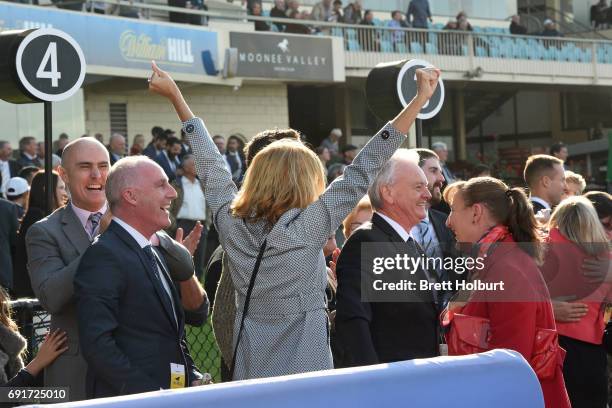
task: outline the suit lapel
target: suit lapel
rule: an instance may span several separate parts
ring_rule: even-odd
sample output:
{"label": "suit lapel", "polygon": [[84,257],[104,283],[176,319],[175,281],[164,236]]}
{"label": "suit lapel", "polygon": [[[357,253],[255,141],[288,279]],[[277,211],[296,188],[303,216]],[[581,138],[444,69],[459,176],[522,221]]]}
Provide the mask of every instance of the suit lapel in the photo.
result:
{"label": "suit lapel", "polygon": [[69,204],[61,211],[63,211],[61,219],[62,227],[63,231],[67,238],[81,256],[90,245],[90,239],[88,235],[73,209],[71,204]]}
{"label": "suit lapel", "polygon": [[374,213],[372,217],[372,224],[375,226],[388,237],[388,241],[392,243],[401,254],[406,250],[406,243],[390,224],[385,221],[381,216],[376,213]]}
{"label": "suit lapel", "polygon": [[184,322],[183,324],[184,316],[183,309],[181,304],[181,300],[170,276],[168,267],[163,256],[156,249],[156,253],[160,262],[160,266],[165,278],[168,283],[171,292],[177,319],[178,323],[179,331],[179,337],[182,337],[182,332],[181,334],[180,328],[184,327]]}
{"label": "suit lapel", "polygon": [[151,265],[148,258],[143,249],[139,246],[137,242],[127,231],[114,221],[112,221],[108,229],[113,232],[134,252],[135,252],[145,270],[147,275],[153,286],[160,302],[165,310],[167,316],[170,320],[171,325],[176,329],[176,322],[172,308],[169,302],[168,296],[160,281],[159,275],[153,269],[153,265]]}
{"label": "suit lapel", "polygon": [[[399,235],[392,226],[385,221],[379,214],[374,213],[372,219],[372,223],[376,226],[389,237],[389,241],[393,243],[400,253],[404,253],[408,252],[409,255],[415,257],[420,257],[420,251],[422,252],[416,241],[406,242]],[[416,271],[420,275],[420,279],[427,279],[427,274],[422,270]],[[432,305],[436,311],[437,309],[435,297],[432,291]],[[437,282],[437,276],[435,272],[427,272],[434,276]]]}

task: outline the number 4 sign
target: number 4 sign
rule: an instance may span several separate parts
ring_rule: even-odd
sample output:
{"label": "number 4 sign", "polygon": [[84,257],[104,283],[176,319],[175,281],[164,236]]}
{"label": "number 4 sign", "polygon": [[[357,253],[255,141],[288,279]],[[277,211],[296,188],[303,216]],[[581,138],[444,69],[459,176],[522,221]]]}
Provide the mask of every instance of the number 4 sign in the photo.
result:
{"label": "number 4 sign", "polygon": [[[0,98],[12,103],[55,102],[67,99],[75,93],[81,86],[85,77],[86,65],[83,53],[79,45],[71,36],[59,30],[50,28],[44,28],[17,32],[5,32],[0,35],[0,58],[5,57],[9,60],[8,70],[14,72],[0,72],[0,90],[5,90],[0,94]],[[12,84],[2,83],[8,78],[13,79]]]}
{"label": "number 4 sign", "polygon": [[53,209],[54,193],[51,167],[52,141],[52,103],[67,99],[79,90],[85,78],[86,67],[84,55],[79,45],[71,36],[57,29],[46,28],[40,29],[17,31],[5,31],[0,33],[0,98],[11,103],[29,103],[44,102],[45,152],[46,206],[49,214]]}
{"label": "number 4 sign", "polygon": [[[61,74],[58,70],[57,65],[57,42],[50,42],[46,52],[36,73],[36,78],[46,78],[51,79],[51,86],[55,88],[59,87],[59,79],[61,78]],[[50,61],[51,66],[49,71],[45,71],[45,68]]]}

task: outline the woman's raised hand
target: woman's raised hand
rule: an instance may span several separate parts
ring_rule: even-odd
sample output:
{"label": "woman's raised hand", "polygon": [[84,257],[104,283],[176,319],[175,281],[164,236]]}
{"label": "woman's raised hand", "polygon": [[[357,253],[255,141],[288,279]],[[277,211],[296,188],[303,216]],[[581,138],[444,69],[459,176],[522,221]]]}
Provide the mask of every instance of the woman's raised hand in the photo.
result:
{"label": "woman's raised hand", "polygon": [[417,87],[417,96],[427,100],[429,100],[435,91],[438,83],[439,78],[441,74],[441,70],[436,68],[426,68],[422,69],[416,69]]}
{"label": "woman's raised hand", "polygon": [[152,61],[152,75],[148,78],[149,84],[149,91],[156,93],[169,99],[172,99],[181,94],[178,87],[170,75],[166,72],[160,69],[154,61]]}
{"label": "woman's raised hand", "polygon": [[166,72],[160,69],[154,61],[152,61],[152,74],[148,79],[150,91],[165,97],[172,103],[181,121],[184,122],[194,117],[194,116],[184,99],[180,90],[170,75]]}

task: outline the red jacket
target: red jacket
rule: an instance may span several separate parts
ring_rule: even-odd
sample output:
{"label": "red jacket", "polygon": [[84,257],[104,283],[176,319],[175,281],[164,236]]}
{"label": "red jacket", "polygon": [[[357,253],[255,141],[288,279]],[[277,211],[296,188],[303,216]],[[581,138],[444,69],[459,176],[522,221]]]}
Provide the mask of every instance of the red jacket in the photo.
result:
{"label": "red jacket", "polygon": [[547,251],[544,264],[542,268],[542,272],[549,288],[552,298],[574,296],[576,302],[585,303],[588,307],[587,313],[579,322],[571,323],[557,322],[557,329],[559,334],[593,344],[601,344],[606,323],[604,320],[605,304],[609,297],[611,284],[594,284],[587,281],[581,271],[583,260],[589,256],[583,249],[563,236],[556,227],[549,232]]}
{"label": "red jacket", "polygon": [[[527,361],[531,360],[536,328],[555,329],[555,324],[552,306],[543,278],[533,259],[508,237],[484,260],[485,268],[478,274],[482,279],[493,282],[503,280],[504,284],[504,292],[475,293],[459,313],[471,316],[487,318],[490,322],[489,349],[505,348],[514,350],[522,354]],[[555,376],[552,380],[540,381],[547,408],[571,408],[565,387],[561,366],[559,365]]]}

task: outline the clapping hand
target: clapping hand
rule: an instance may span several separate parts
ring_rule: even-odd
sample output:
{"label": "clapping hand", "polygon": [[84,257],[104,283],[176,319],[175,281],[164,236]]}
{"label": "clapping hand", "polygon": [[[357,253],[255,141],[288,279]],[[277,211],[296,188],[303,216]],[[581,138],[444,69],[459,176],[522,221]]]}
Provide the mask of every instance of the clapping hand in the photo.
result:
{"label": "clapping hand", "polygon": [[198,245],[201,238],[201,233],[203,229],[203,225],[198,221],[197,221],[194,227],[188,235],[183,239],[184,232],[182,228],[178,228],[176,232],[175,239],[178,243],[186,247],[190,254],[193,256],[196,250]]}

